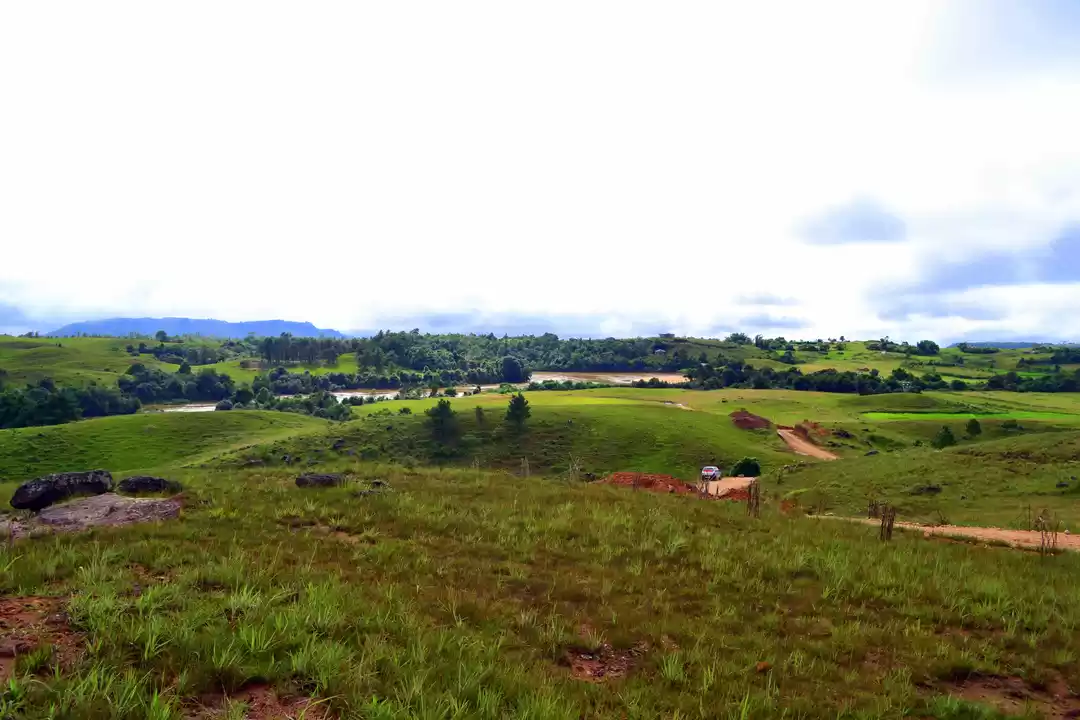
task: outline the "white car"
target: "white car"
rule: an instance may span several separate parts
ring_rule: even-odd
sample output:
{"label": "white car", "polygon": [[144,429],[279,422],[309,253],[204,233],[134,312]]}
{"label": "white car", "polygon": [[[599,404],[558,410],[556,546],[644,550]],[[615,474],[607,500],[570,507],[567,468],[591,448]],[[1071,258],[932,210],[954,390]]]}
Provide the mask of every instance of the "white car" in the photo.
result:
{"label": "white car", "polygon": [[708,488],[708,482],[722,479],[722,472],[717,466],[706,466],[701,469],[700,484],[699,482],[701,492],[706,492]]}

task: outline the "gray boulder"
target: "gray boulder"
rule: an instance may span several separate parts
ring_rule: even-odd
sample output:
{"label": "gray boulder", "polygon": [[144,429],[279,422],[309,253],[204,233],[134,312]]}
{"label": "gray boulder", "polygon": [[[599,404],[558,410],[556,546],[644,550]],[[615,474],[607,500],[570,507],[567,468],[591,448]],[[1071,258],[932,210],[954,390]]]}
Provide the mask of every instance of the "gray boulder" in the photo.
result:
{"label": "gray boulder", "polygon": [[11,506],[16,509],[39,511],[51,505],[77,495],[98,495],[112,491],[113,485],[112,477],[109,472],[101,470],[94,471],[51,474],[25,483],[16,490],[11,500]]}
{"label": "gray boulder", "polygon": [[343,475],[338,473],[328,474],[323,474],[311,473],[301,475],[297,477],[295,482],[298,487],[331,487],[343,485],[345,481]]}
{"label": "gray boulder", "polygon": [[178,482],[154,476],[132,476],[119,482],[116,489],[122,493],[136,495],[140,493],[178,493],[182,491],[182,485]]}

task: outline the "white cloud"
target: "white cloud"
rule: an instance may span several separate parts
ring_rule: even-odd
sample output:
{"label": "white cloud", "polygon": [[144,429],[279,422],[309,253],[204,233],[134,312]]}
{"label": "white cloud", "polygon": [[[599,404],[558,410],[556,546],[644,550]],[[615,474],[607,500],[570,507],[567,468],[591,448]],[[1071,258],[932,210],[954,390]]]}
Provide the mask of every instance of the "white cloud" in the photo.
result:
{"label": "white cloud", "polygon": [[[707,331],[743,316],[739,297],[763,293],[798,299],[790,314],[811,321],[806,336],[965,331],[956,320],[882,321],[870,301],[886,281],[911,278],[940,257],[965,258],[987,246],[1045,244],[1062,223],[1080,218],[1080,87],[1060,63],[1027,69],[999,85],[935,76],[935,62],[967,19],[944,14],[937,2],[730,3],[556,2],[534,7],[503,3],[322,4],[246,3],[7,5],[0,7],[0,89],[9,110],[0,115],[0,299],[34,314],[211,316],[231,320],[279,317],[341,328],[380,326],[379,318],[476,309],[491,313],[594,314],[601,332],[618,332],[647,317],[684,332]],[[899,246],[806,247],[798,236],[807,219],[857,198],[873,198],[905,220],[909,241]],[[1035,326],[1031,315],[1016,314],[1017,329]]]}

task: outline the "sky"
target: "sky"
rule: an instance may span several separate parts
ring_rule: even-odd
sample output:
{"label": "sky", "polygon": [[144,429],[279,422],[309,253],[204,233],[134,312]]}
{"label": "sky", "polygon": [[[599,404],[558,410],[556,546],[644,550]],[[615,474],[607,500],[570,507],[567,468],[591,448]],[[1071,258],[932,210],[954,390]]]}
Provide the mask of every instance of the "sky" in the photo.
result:
{"label": "sky", "polygon": [[0,3],[0,332],[47,331],[69,321],[122,315],[304,320],[340,330],[420,329],[628,336],[668,331],[709,337],[739,331],[796,337],[1080,340],[1080,107],[1080,4],[1072,0],[820,0],[816,2],[545,2],[284,3],[227,2]]}

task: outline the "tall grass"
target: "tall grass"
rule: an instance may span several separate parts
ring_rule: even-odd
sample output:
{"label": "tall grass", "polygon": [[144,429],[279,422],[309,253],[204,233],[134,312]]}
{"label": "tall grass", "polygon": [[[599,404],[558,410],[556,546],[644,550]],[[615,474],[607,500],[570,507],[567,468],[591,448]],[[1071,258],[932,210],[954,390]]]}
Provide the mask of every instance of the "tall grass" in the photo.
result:
{"label": "tall grass", "polygon": [[[281,693],[319,698],[338,717],[576,718],[581,717],[962,717],[946,696],[949,680],[974,673],[1020,675],[1037,684],[1058,675],[1080,684],[1076,659],[1080,644],[1080,559],[942,543],[902,534],[891,543],[878,542],[873,528],[780,516],[769,504],[756,521],[737,505],[602,486],[510,478],[468,470],[422,470],[357,464],[352,469],[360,483],[378,476],[394,490],[360,497],[347,488],[298,490],[284,471],[188,471],[176,476],[187,484],[190,503],[178,522],[19,542],[0,581],[3,594],[60,594],[86,649],[76,663],[60,667],[28,661],[1,700],[27,718],[173,718],[206,693],[237,690],[251,681],[269,682]],[[627,676],[598,685],[575,680],[562,662],[566,648],[643,648]],[[328,532],[330,518],[347,536]]]}

